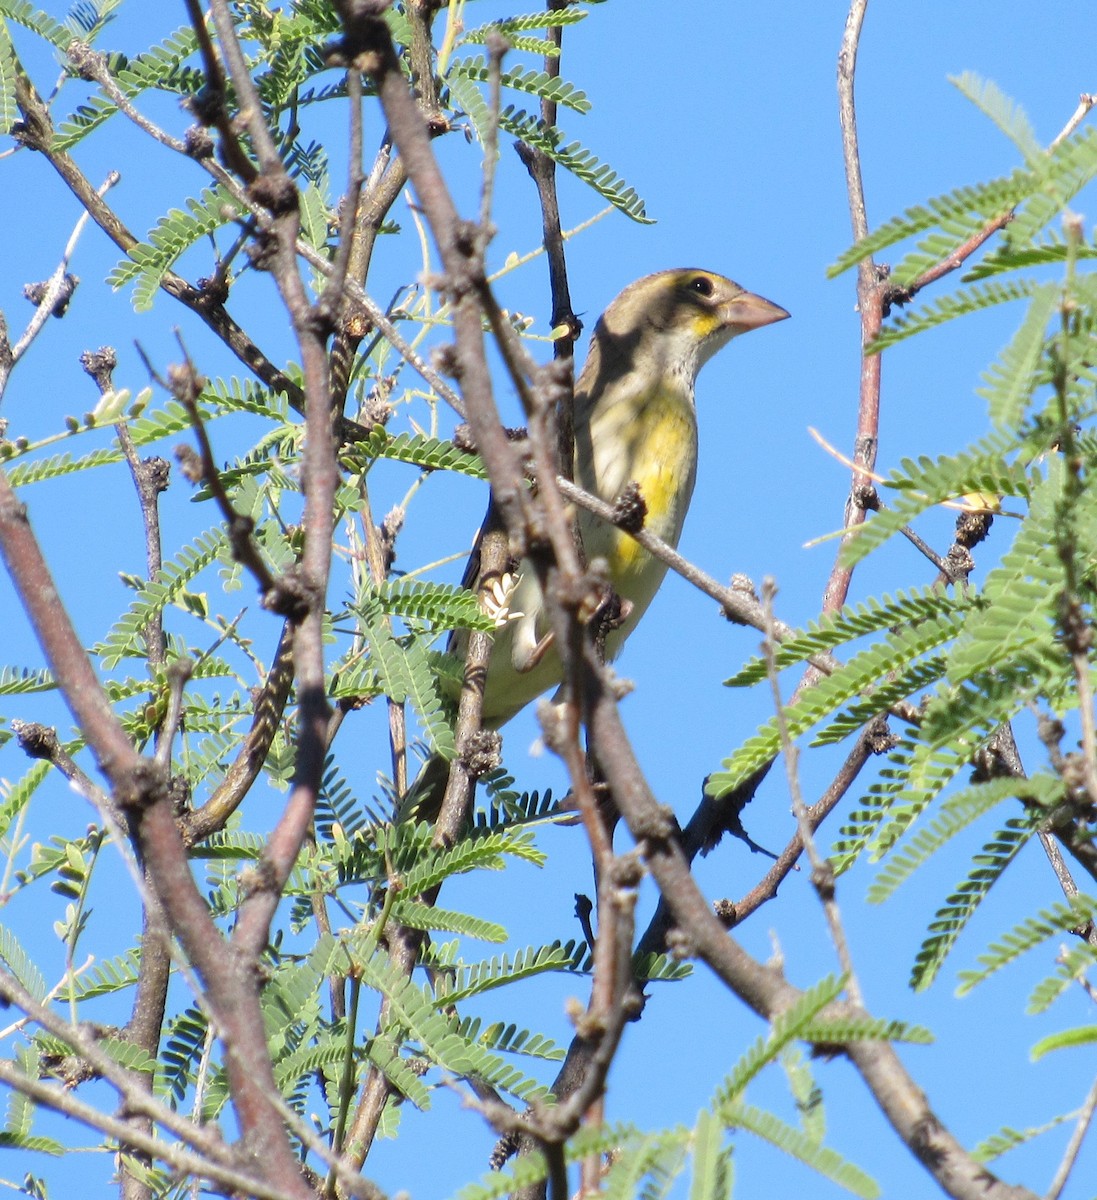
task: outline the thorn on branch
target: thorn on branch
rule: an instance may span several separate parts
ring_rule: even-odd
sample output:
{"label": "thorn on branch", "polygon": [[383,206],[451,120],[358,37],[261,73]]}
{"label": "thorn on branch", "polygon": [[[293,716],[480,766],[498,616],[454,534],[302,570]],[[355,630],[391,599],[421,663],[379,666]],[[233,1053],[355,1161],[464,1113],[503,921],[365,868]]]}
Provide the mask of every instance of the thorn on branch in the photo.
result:
{"label": "thorn on branch", "polygon": [[596,944],[596,938],[593,927],[592,918],[594,906],[589,896],[577,892],[574,896],[575,903],[574,910],[583,933],[584,939],[589,949],[594,952]]}

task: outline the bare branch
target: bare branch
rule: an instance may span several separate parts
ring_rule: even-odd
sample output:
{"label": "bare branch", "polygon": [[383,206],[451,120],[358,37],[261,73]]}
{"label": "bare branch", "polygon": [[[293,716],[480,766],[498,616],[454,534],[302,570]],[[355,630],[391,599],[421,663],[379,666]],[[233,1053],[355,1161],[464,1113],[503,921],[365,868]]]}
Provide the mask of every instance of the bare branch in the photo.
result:
{"label": "bare branch", "polygon": [[[57,310],[59,301],[66,289],[70,297],[77,280],[68,275],[68,266],[80,237],[87,223],[89,213],[85,211],[78,219],[62,253],[60,262],[37,295],[35,311],[23,333],[13,346],[7,346],[0,356],[0,400],[3,397],[11,372],[27,351],[42,330],[51,315],[62,315]],[[117,172],[111,172],[95,194],[100,199],[120,178]]]}
{"label": "bare branch", "polygon": [[[858,501],[861,489],[870,486],[878,445],[882,361],[879,354],[867,354],[866,349],[879,333],[882,321],[884,301],[884,275],[869,258],[858,264],[857,302],[860,315],[862,352],[857,423],[853,454],[855,467],[844,511],[843,527],[850,530],[864,522],[866,510]],[[857,52],[868,0],[851,0],[838,60],[839,117],[852,230],[855,242],[867,237],[868,229],[857,134],[854,89]],[[823,611],[837,611],[846,602],[853,571],[841,562],[841,547],[825,588],[823,599]],[[851,535],[847,533],[842,542],[842,547]]]}

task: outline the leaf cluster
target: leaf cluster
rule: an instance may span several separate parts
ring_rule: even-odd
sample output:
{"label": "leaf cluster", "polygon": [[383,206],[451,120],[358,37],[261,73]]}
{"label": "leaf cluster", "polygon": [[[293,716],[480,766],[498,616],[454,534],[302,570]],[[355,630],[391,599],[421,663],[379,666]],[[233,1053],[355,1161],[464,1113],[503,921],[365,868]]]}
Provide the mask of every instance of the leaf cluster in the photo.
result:
{"label": "leaf cluster", "polygon": [[[1066,746],[1089,722],[1093,682],[1092,648],[1097,610],[1097,446],[1092,359],[1097,293],[1087,266],[1096,253],[1069,209],[1081,189],[1097,175],[1097,134],[1089,128],[1040,149],[1025,114],[993,85],[966,74],[956,85],[1011,138],[1023,163],[1007,177],[955,189],[888,221],[837,259],[833,274],[912,239],[916,241],[891,271],[894,306],[908,302],[932,266],[968,253],[992,229],[1001,227],[1001,238],[967,269],[962,286],[918,309],[896,313],[871,347],[875,352],[1002,304],[1023,305],[1016,330],[977,390],[986,403],[990,433],[962,450],[902,462],[881,481],[881,508],[846,536],[845,563],[858,564],[939,505],[958,507],[956,551],[978,545],[992,525],[1006,525],[1004,549],[980,546],[981,577],[941,575],[933,585],[858,602],[793,632],[773,647],[773,668],[759,656],[727,681],[736,688],[765,684],[769,672],[815,664],[812,680],[723,763],[707,782],[710,796],[726,797],[781,752],[784,735],[818,748],[850,739],[870,721],[888,720],[893,731],[886,763],[849,812],[833,846],[830,862],[839,874],[863,858],[883,864],[868,894],[872,902],[883,903],[918,870],[962,839],[977,822],[994,821],[973,852],[964,878],[938,903],[912,967],[911,986],[926,988],[1007,869],[1037,837],[1060,839],[1092,873],[1093,798],[1079,782],[1083,762],[1093,765],[1097,751],[1083,731],[1077,753]],[[1093,966],[1092,899],[1080,892],[1057,904],[1034,897],[1032,914],[994,941],[960,977],[962,993],[1068,930],[1083,937],[1032,992],[1031,1010],[1041,1010]],[[1034,743],[1040,766],[1025,772],[1015,746],[1023,735]],[[1083,1045],[1090,1040],[1085,1029],[1038,1049]],[[823,671],[817,664],[825,653],[840,659]]]}

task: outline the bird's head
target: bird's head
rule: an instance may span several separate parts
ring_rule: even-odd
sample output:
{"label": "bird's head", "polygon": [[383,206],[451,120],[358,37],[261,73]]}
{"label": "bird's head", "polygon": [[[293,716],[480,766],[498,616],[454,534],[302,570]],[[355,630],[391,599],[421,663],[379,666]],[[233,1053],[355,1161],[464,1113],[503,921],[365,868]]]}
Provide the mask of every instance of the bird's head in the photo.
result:
{"label": "bird's head", "polygon": [[701,269],[685,268],[651,274],[630,285],[613,301],[596,326],[593,336],[605,366],[655,356],[661,367],[687,379],[690,387],[700,367],[734,336],[790,317],[786,310],[717,273]]}

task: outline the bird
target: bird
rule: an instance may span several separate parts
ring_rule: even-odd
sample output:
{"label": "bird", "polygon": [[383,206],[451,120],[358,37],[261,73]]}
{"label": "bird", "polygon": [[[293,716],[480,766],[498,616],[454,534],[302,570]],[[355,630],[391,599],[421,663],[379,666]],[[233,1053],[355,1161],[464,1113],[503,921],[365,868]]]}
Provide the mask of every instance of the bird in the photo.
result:
{"label": "bird", "polygon": [[[650,274],[625,287],[596,323],[585,362],[574,389],[574,480],[581,488],[612,504],[633,484],[643,501],[644,528],[676,548],[695,486],[698,452],[695,382],[701,367],[736,336],[789,318],[787,310],[711,270],[681,267]],[[517,566],[493,644],[483,692],[482,725],[497,730],[537,697],[561,683],[562,672],[536,572],[525,559]],[[606,636],[606,660],[614,659],[652,601],[665,575],[666,565],[646,552],[628,533],[580,509],[578,523],[587,560],[604,559],[612,585],[622,602],[622,622]],[[427,763],[419,779],[441,779],[440,764]],[[457,636],[450,648],[459,655],[467,641]],[[411,787],[421,795],[421,781]]]}

